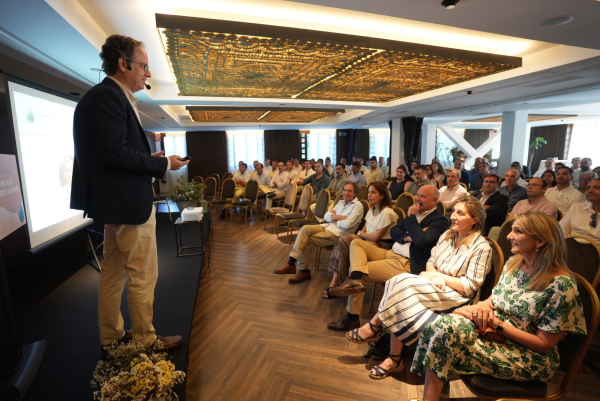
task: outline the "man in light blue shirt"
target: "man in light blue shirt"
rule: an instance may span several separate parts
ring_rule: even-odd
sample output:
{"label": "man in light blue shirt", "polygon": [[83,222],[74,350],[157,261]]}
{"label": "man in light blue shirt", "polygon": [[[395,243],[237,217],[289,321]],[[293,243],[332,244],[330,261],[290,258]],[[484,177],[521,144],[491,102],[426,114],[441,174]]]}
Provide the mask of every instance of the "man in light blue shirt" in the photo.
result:
{"label": "man in light blue shirt", "polygon": [[353,162],[351,166],[351,172],[348,176],[348,182],[350,182],[354,183],[359,187],[367,184],[366,178],[364,176],[361,171],[361,167],[359,162]]}

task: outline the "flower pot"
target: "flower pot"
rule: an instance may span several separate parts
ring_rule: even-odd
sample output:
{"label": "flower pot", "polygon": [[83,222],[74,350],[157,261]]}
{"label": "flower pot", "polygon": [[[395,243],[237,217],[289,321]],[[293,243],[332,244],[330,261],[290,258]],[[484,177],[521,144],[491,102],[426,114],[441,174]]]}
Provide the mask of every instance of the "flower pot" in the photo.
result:
{"label": "flower pot", "polygon": [[178,208],[181,213],[185,208],[190,207],[197,207],[198,203],[198,201],[186,201],[182,202],[176,202]]}

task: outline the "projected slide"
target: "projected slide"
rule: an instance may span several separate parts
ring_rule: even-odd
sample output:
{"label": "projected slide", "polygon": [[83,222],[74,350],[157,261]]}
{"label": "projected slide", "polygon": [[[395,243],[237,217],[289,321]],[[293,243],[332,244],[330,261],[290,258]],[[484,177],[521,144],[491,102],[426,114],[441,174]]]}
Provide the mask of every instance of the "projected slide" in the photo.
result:
{"label": "projected slide", "polygon": [[82,211],[69,209],[74,151],[73,138],[73,118],[76,102],[9,81],[8,86],[20,168],[27,215],[31,246],[33,248],[51,239],[77,227],[90,219],[82,219]]}

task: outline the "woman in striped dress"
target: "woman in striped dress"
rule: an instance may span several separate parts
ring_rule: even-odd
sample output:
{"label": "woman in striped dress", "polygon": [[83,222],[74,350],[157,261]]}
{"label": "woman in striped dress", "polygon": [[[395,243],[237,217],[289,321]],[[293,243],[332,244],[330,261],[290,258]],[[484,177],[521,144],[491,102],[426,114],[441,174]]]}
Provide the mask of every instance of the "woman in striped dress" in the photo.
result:
{"label": "woman in striped dress", "polygon": [[456,308],[472,303],[491,268],[491,250],[489,242],[481,235],[486,215],[483,205],[473,197],[466,197],[458,201],[453,210],[450,230],[443,234],[433,249],[425,271],[418,276],[406,273],[398,275],[387,281],[378,312],[368,324],[346,333],[347,339],[355,343],[375,342],[381,338],[384,328],[391,333],[390,355],[383,363],[373,368],[369,375],[373,379],[383,379],[389,374],[402,371],[404,367],[401,357],[402,348],[415,342],[423,328],[442,314],[449,313]]}

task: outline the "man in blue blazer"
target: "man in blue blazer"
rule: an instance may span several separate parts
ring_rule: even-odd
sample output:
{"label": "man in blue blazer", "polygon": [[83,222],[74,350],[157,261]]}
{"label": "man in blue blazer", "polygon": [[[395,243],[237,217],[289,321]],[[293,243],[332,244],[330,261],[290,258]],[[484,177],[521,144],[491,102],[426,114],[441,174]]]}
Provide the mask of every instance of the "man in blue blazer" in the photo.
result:
{"label": "man in blue blazer", "polygon": [[[88,91],[80,100],[74,113],[74,137],[75,153],[71,199],[71,209],[83,210],[83,215],[105,226],[104,251],[105,259],[101,267],[99,290],[99,324],[101,345],[106,346],[114,341],[127,342],[132,338],[152,345],[157,339],[163,342],[162,350],[169,351],[183,342],[181,336],[162,337],[157,335],[152,324],[154,292],[158,271],[152,185],[153,179],[162,177],[168,169],[177,170],[187,164],[176,155],[164,157],[161,152],[151,154],[149,144],[141,124],[134,92],[144,89],[146,80],[151,74],[148,65],[148,57],[140,41],[120,35],[114,35],[106,39],[101,52],[102,68],[108,77]],[[120,311],[121,294],[128,279],[128,306],[133,330],[124,330],[124,323]]]}

